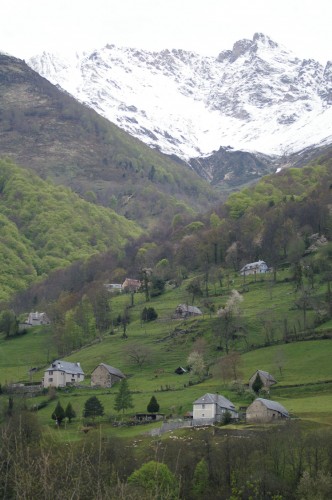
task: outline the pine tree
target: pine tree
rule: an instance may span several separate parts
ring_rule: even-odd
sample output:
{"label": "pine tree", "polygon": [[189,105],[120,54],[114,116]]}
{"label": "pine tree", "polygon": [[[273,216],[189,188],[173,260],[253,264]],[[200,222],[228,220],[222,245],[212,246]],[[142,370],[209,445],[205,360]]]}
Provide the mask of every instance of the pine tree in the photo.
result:
{"label": "pine tree", "polygon": [[71,423],[71,420],[76,417],[76,413],[72,406],[70,402],[69,402],[65,410],[65,416],[68,420],[69,423]]}
{"label": "pine tree", "polygon": [[51,416],[52,419],[56,421],[56,423],[60,426],[65,417],[65,412],[59,400],[54,411]]}
{"label": "pine tree", "polygon": [[257,395],[262,388],[264,384],[263,383],[259,374],[258,372],[256,376],[256,377],[252,385],[252,389]]}
{"label": "pine tree", "polygon": [[134,406],[132,400],[132,396],[129,390],[129,388],[128,383],[126,379],[124,379],[120,382],[120,386],[119,391],[116,396],[115,399],[114,409],[119,412],[122,410],[124,414],[124,410],[135,407]]}
{"label": "pine tree", "polygon": [[159,412],[159,409],[160,407],[155,397],[156,396],[152,396],[150,401],[147,407],[147,411],[150,413],[155,413]]}
{"label": "pine tree", "polygon": [[91,417],[93,419],[98,416],[103,416],[104,414],[104,408],[102,404],[96,396],[91,396],[85,403],[83,413],[83,417],[87,418]]}

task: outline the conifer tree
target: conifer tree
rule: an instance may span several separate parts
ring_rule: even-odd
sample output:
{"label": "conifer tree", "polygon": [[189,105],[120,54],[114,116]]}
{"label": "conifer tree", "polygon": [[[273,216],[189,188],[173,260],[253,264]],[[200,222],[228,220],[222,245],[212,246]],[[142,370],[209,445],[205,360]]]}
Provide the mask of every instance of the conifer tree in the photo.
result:
{"label": "conifer tree", "polygon": [[65,410],[65,416],[68,420],[69,423],[71,423],[71,420],[76,417],[76,413],[72,406],[70,402],[69,402]]}
{"label": "conifer tree", "polygon": [[149,403],[147,407],[147,411],[150,413],[155,413],[159,412],[159,409],[160,407],[155,397],[156,396],[152,396]]}
{"label": "conifer tree", "polygon": [[120,383],[119,391],[118,392],[115,398],[115,400],[114,409],[119,412],[122,410],[123,414],[126,409],[132,408],[134,407],[132,399],[132,396],[129,389],[128,383],[126,379],[123,379]]}
{"label": "conifer tree", "polygon": [[99,399],[95,396],[91,396],[85,403],[83,413],[83,417],[87,418],[91,417],[93,419],[98,416],[103,416],[104,414],[104,408],[102,404]]}
{"label": "conifer tree", "polygon": [[263,383],[259,374],[258,372],[256,376],[256,377],[252,385],[252,389],[257,395],[262,388],[264,384]]}
{"label": "conifer tree", "polygon": [[65,412],[59,400],[54,411],[51,416],[52,419],[56,421],[56,423],[60,426],[65,417]]}

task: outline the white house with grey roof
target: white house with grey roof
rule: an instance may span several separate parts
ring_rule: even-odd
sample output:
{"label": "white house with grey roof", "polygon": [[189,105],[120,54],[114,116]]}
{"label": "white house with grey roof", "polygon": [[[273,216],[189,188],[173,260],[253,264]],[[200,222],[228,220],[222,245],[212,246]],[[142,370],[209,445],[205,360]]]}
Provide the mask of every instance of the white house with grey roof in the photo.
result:
{"label": "white house with grey roof", "polygon": [[240,271],[240,275],[243,276],[252,275],[254,274],[265,273],[269,271],[269,269],[265,261],[259,260],[259,261],[246,264]]}
{"label": "white house with grey roof", "polygon": [[223,416],[226,412],[230,413],[232,419],[238,419],[238,414],[233,403],[223,396],[218,394],[208,393],[196,400],[193,404],[193,424],[196,421],[200,423],[212,423],[216,422],[221,421]]}
{"label": "white house with grey roof", "polygon": [[288,419],[289,415],[288,411],[279,403],[275,401],[270,400],[261,398],[257,398],[246,410],[246,420],[248,423],[255,422],[260,423],[264,423],[271,422],[283,419]]}
{"label": "white house with grey roof", "polygon": [[80,383],[84,380],[84,373],[79,362],[73,363],[60,360],[56,360],[45,370],[43,379],[42,380],[42,385],[45,387],[63,387]]}

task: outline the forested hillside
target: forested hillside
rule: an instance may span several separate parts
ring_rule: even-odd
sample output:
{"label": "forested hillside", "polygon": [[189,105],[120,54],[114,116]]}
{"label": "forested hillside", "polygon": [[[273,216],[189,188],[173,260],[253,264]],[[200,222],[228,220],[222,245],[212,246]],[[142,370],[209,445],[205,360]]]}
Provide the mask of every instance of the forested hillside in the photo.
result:
{"label": "forested hillside", "polygon": [[53,185],[3,159],[0,163],[0,216],[1,226],[0,243],[1,249],[0,300],[8,299],[13,292],[24,289],[36,281],[44,279],[53,269],[62,268],[79,259],[86,260],[89,256],[109,250],[116,256],[120,256],[128,239],[137,237],[142,230],[133,222],[117,214],[113,210],[91,204],[83,200],[68,188]]}
{"label": "forested hillside", "polygon": [[218,198],[207,183],[202,180],[181,161],[176,161],[152,149],[131,136],[36,73],[21,60],[0,54],[0,122],[1,126],[0,143],[0,157],[8,157],[14,162],[24,168],[28,168],[44,179],[69,187],[86,200],[112,208],[129,219],[137,220],[141,225],[150,226],[156,225],[161,217],[170,218],[179,211],[205,210]]}

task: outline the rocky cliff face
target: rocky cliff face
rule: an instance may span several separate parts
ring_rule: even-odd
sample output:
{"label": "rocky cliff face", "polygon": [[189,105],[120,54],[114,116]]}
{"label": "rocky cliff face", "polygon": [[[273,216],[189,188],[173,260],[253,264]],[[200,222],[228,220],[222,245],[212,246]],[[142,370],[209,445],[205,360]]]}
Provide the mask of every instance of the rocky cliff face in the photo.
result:
{"label": "rocky cliff face", "polygon": [[208,155],[222,147],[253,151],[271,155],[284,155],[314,145],[328,144],[332,139],[330,124],[332,123],[332,63],[328,63],[325,68],[316,61],[299,59],[265,35],[258,33],[250,40],[241,40],[236,42],[231,50],[224,50],[216,57],[207,57],[183,50],[164,50],[160,52],[151,52],[130,48],[120,48],[113,45],[108,45],[90,54],[82,53],[66,59],[47,53],[35,57],[29,61],[30,66],[52,82],[60,86],[126,131],[165,153],[176,155],[185,160]]}

